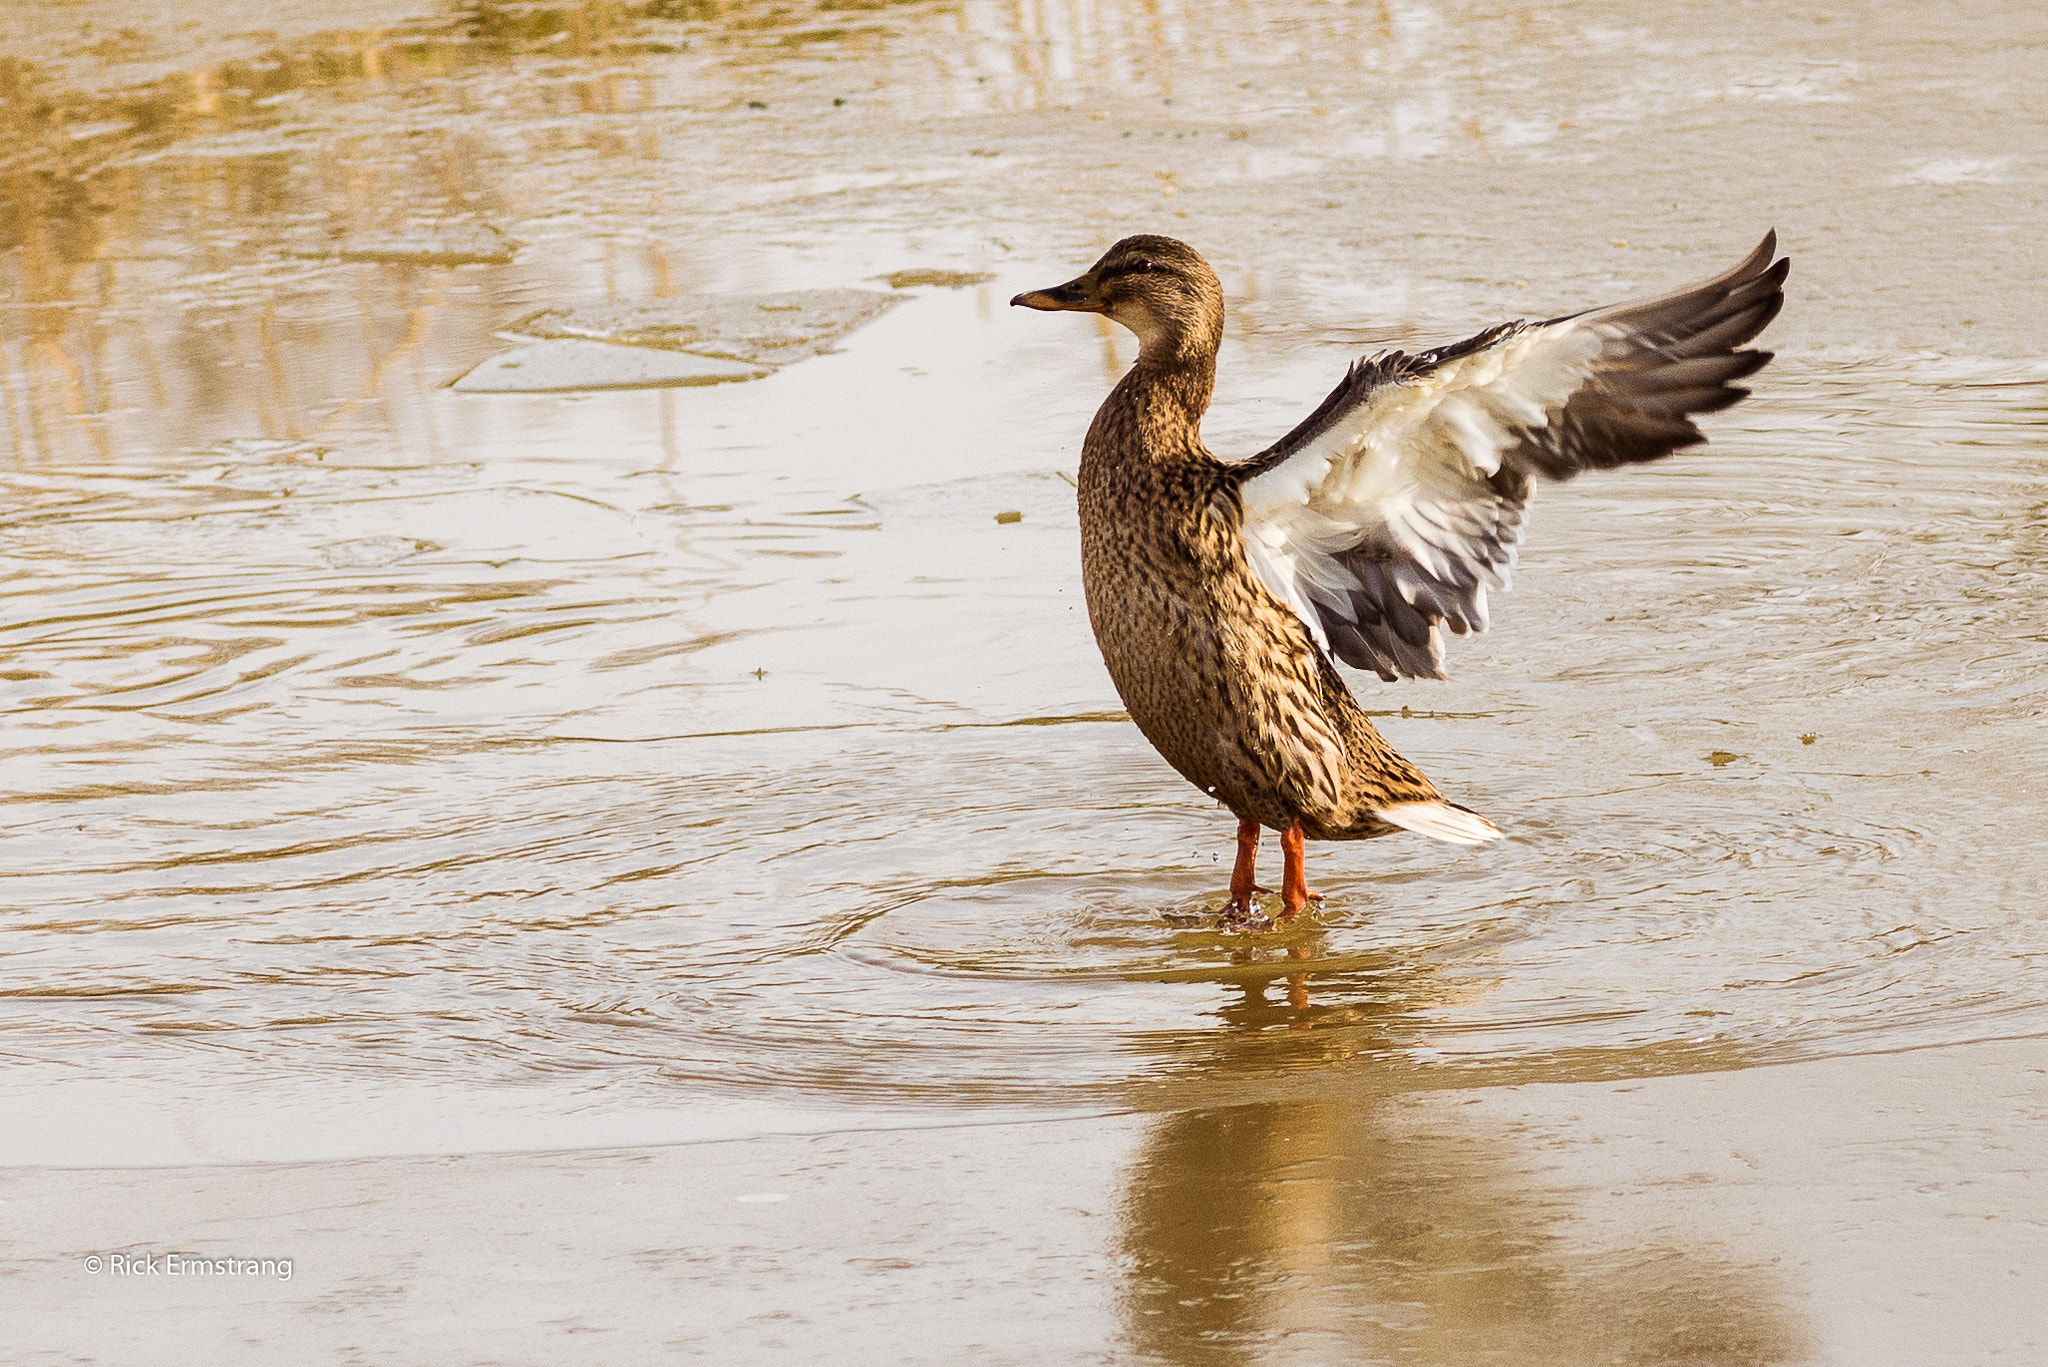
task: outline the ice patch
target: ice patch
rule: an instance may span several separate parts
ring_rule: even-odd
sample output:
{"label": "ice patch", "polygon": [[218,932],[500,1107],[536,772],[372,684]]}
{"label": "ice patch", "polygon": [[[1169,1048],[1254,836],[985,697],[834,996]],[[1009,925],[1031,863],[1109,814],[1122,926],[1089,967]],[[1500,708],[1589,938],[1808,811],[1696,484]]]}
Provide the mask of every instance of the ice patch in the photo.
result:
{"label": "ice patch", "polygon": [[514,326],[513,332],[537,338],[583,338],[628,346],[691,353],[775,368],[821,353],[833,343],[897,305],[901,297],[870,290],[830,289],[773,293],[687,296],[645,305],[599,304],[569,309],[552,309],[533,314]]}
{"label": "ice patch", "polygon": [[447,266],[473,264],[509,264],[521,245],[487,223],[432,224],[394,231],[351,233],[324,240],[302,239],[292,248],[292,255],[304,258],[334,258],[345,262]]}
{"label": "ice patch", "polygon": [[454,382],[452,387],[463,392],[529,392],[686,386],[758,379],[781,367],[829,351],[833,343],[893,307],[902,297],[868,290],[836,289],[759,294],[687,296],[650,304],[596,304],[579,308],[543,310],[518,322],[511,335],[536,341],[485,361]]}
{"label": "ice patch", "polygon": [[703,385],[759,378],[771,372],[772,367],[709,356],[574,339],[540,341],[488,359],[451,383],[453,390],[476,393],[539,393],[582,390],[648,388]]}
{"label": "ice patch", "polygon": [[1896,185],[1919,184],[1944,185],[1971,182],[1992,182],[2004,180],[2002,173],[2008,162],[2008,158],[1946,158],[1918,163],[1891,180]]}

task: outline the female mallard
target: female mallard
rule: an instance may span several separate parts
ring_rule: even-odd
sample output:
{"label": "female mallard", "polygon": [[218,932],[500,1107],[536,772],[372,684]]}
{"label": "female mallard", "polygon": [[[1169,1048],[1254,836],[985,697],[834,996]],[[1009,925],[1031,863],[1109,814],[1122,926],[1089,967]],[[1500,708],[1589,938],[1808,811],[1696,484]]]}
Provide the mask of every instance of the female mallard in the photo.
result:
{"label": "female mallard", "polygon": [[1264,928],[1252,901],[1261,826],[1283,833],[1283,919],[1319,897],[1305,886],[1303,839],[1363,839],[1403,828],[1466,845],[1499,837],[1495,825],[1447,798],[1378,734],[1332,666],[1330,656],[1383,678],[1442,678],[1442,627],[1459,634],[1486,628],[1488,589],[1506,589],[1535,475],[1565,481],[1585,469],[1653,460],[1705,439],[1687,415],[1727,408],[1749,392],[1731,384],[1763,367],[1771,353],[1740,349],[1779,312],[1789,261],[1776,260],[1774,232],[1740,265],[1714,280],[1665,296],[1536,323],[1510,322],[1420,355],[1388,352],[1358,361],[1316,411],[1274,446],[1242,463],[1219,462],[1202,445],[1198,426],[1210,401],[1224,314],[1220,285],[1209,265],[1184,242],[1151,234],[1123,239],[1075,281],[1013,298],[1030,309],[1102,312],[1138,335],[1140,356],[1099,409],[1086,437],[1078,482],[1084,582],[1091,621],[1111,677],[1139,729],[1175,769],[1240,819],[1225,926]]}

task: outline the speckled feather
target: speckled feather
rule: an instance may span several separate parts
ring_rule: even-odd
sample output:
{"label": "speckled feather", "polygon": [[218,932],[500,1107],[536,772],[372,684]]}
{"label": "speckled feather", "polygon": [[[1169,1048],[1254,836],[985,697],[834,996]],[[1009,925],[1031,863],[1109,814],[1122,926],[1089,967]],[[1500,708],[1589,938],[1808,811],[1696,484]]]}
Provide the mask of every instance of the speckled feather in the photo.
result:
{"label": "speckled feather", "polygon": [[[1171,766],[1238,816],[1281,830],[1299,821],[1312,839],[1362,838],[1396,829],[1372,814],[1379,806],[1444,800],[1426,776],[1394,751],[1367,719],[1302,622],[1257,579],[1244,558],[1238,470],[1209,454],[1199,439],[1199,421],[1211,396],[1220,310],[1191,320],[1197,345],[1186,352],[1148,352],[1107,398],[1087,434],[1078,480],[1084,580],[1091,621],[1106,664],[1133,720]],[[1165,239],[1134,240],[1160,256]]]}

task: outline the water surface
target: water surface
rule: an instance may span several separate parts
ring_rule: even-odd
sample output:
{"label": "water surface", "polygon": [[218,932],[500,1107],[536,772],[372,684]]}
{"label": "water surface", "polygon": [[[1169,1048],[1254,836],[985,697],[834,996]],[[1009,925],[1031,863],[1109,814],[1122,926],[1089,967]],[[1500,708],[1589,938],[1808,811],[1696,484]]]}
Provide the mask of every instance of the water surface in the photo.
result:
{"label": "water surface", "polygon": [[[108,38],[55,5],[21,7],[0,235],[0,739],[5,1050],[37,1115],[18,1152],[138,1162],[698,1137],[861,1116],[883,1123],[1720,1068],[2048,1031],[2039,825],[2048,634],[2048,409],[2038,331],[2043,27],[2031,10],[1749,15],[1710,27],[1594,3],[1504,15],[1476,7],[964,4],[841,9],[597,5],[432,15],[375,29]],[[1210,444],[1241,457],[1292,426],[1360,352],[1663,289],[1732,263],[1773,223],[1795,263],[1775,361],[1702,450],[1541,493],[1521,568],[1488,636],[1453,643],[1449,685],[1352,683],[1395,744],[1511,838],[1475,851],[1404,837],[1311,850],[1325,908],[1296,931],[1245,940],[1167,927],[1160,910],[1221,903],[1232,824],[1165,768],[1121,714],[1080,609],[1072,472],[1088,416],[1134,349],[1095,321],[1008,311],[1010,293],[1065,278],[1125,231],[1173,231],[1216,259],[1233,310]],[[538,313],[730,293],[867,288],[905,269],[939,273],[829,351],[744,383],[532,395],[451,390]],[[155,1105],[181,1116],[175,1131],[102,1128]]]}

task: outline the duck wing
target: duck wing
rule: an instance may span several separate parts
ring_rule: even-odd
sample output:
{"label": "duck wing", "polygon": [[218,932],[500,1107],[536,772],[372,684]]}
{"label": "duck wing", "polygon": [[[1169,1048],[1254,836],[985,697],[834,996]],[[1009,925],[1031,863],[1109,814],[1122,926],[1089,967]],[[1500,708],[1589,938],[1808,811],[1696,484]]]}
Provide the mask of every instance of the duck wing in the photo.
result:
{"label": "duck wing", "polygon": [[1263,582],[1336,658],[1384,678],[1443,678],[1442,627],[1459,634],[1486,629],[1488,590],[1507,588],[1534,479],[1567,480],[1584,470],[1653,460],[1706,440],[1689,416],[1729,407],[1750,392],[1733,384],[1767,364],[1772,353],[1740,349],[1779,313],[1790,260],[1776,260],[1774,231],[1739,266],[1712,280],[1662,296],[1535,323],[1512,321],[1447,347],[1414,354],[1391,352],[1360,360],[1310,417],[1262,454],[1233,467],[1248,561]]}

